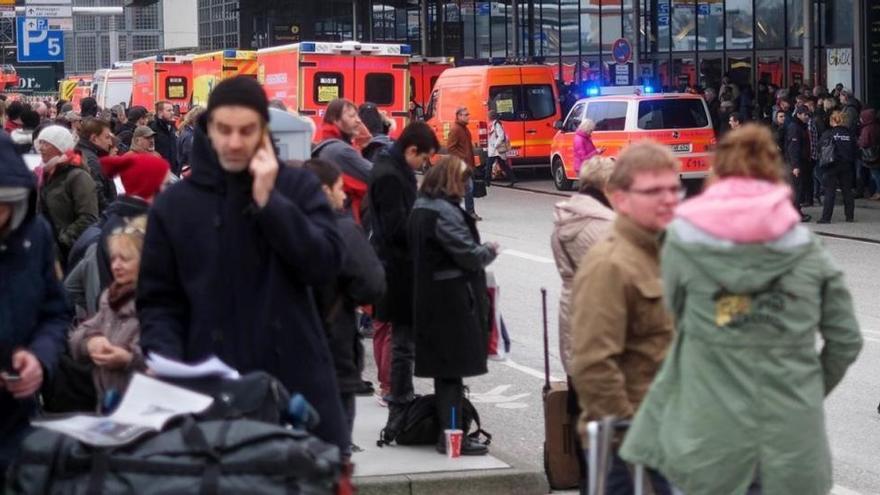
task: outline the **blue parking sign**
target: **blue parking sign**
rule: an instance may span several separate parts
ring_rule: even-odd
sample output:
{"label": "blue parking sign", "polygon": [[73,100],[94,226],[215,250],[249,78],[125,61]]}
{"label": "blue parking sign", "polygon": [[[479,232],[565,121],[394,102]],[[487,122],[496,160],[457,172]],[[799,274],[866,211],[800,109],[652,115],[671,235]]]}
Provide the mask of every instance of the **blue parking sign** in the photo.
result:
{"label": "blue parking sign", "polygon": [[64,58],[63,44],[64,40],[64,32],[60,30],[47,30],[48,22],[44,19],[37,19],[21,17],[17,17],[17,58],[19,62],[63,62]]}

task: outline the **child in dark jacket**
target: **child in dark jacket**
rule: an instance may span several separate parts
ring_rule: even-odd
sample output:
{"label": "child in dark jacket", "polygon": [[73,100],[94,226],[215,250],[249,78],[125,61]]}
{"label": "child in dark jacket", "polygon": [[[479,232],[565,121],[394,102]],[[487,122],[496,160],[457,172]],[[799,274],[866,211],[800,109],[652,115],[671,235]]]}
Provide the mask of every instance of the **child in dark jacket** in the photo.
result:
{"label": "child in dark jacket", "polygon": [[[358,328],[356,310],[357,306],[377,303],[385,293],[386,285],[384,269],[362,228],[356,223],[350,213],[344,211],[346,196],[343,187],[343,179],[341,169],[334,164],[318,159],[305,161],[304,167],[316,174],[331,206],[337,213],[337,228],[343,240],[344,250],[344,260],[336,280],[331,283],[315,288],[315,295],[327,335],[335,367],[342,402],[350,432],[353,428],[355,415],[355,394],[362,389],[362,372],[364,364],[364,353]],[[351,449],[342,453],[350,457]]]}

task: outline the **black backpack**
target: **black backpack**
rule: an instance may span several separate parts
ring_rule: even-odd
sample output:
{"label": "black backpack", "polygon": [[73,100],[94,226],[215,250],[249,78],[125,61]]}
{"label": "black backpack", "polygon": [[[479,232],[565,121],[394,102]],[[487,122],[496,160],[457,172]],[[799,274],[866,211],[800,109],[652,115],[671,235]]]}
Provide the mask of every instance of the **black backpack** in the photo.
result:
{"label": "black backpack", "polygon": [[[380,438],[376,445],[380,447],[395,442],[399,445],[432,445],[436,443],[442,430],[436,412],[436,404],[435,395],[420,396],[408,403],[403,413],[402,427],[398,433],[390,432],[384,429],[380,432]],[[491,442],[492,435],[482,429],[479,414],[471,402],[465,398],[462,403],[463,408],[462,427],[469,438],[475,441],[480,441],[480,436],[486,437],[483,443],[488,446]],[[475,423],[476,427],[475,431],[468,433],[471,423]]]}

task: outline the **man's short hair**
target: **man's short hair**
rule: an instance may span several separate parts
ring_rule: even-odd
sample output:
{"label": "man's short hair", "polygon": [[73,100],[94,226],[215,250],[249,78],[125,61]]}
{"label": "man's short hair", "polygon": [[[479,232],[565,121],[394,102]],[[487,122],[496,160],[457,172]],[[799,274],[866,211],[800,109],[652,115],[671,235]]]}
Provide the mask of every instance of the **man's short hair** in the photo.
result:
{"label": "man's short hair", "polygon": [[110,125],[107,121],[93,117],[83,119],[79,132],[80,138],[89,141],[93,136],[100,135],[104,129],[109,129]]}
{"label": "man's short hair", "polygon": [[627,146],[617,158],[616,164],[608,183],[608,189],[613,190],[626,190],[631,187],[637,174],[648,172],[652,173],[668,171],[678,173],[679,163],[668,147],[659,144],[651,141],[643,141]]}
{"label": "man's short hair", "polygon": [[579,189],[582,193],[585,189],[591,188],[603,191],[607,187],[610,177],[613,172],[615,165],[615,161],[612,157],[594,156],[582,164],[579,174]]}
{"label": "man's short hair", "polygon": [[135,122],[146,116],[148,112],[145,107],[137,105],[139,106],[134,106],[128,109],[126,116],[129,121],[133,121]]}
{"label": "man's short hair", "polygon": [[394,145],[402,152],[411,146],[415,146],[418,153],[436,152],[440,147],[439,141],[431,128],[424,122],[417,121],[409,123],[404,129]]}
{"label": "man's short hair", "polygon": [[15,120],[20,118],[24,110],[24,106],[22,102],[18,101],[13,101],[7,106],[6,113],[8,120]]}
{"label": "man's short hair", "polygon": [[155,103],[154,110],[157,115],[163,108],[165,104],[174,106],[168,101],[164,100],[160,100]]}
{"label": "man's short hair", "polygon": [[740,112],[732,112],[729,117],[730,118],[731,118],[737,122],[741,123],[744,121]]}
{"label": "man's short hair", "polygon": [[302,164],[302,167],[315,173],[322,185],[332,188],[336,183],[342,174],[341,169],[335,164],[328,161],[317,158],[313,158],[306,161]]}
{"label": "man's short hair", "polygon": [[34,110],[27,110],[22,112],[21,117],[22,125],[23,129],[32,130],[36,129],[39,125],[41,121],[41,116]]}
{"label": "man's short hair", "polygon": [[375,104],[367,102],[361,105],[358,110],[359,117],[361,121],[370,133],[374,135],[385,133],[385,123],[379,110]]}
{"label": "man's short hair", "polygon": [[468,108],[464,106],[461,106],[456,109],[456,114],[455,112],[456,117],[463,113],[468,111]]}
{"label": "man's short hair", "polygon": [[352,101],[345,99],[339,98],[331,101],[325,110],[323,122],[326,123],[334,123],[340,121],[345,110],[351,108],[357,112],[358,108]]}

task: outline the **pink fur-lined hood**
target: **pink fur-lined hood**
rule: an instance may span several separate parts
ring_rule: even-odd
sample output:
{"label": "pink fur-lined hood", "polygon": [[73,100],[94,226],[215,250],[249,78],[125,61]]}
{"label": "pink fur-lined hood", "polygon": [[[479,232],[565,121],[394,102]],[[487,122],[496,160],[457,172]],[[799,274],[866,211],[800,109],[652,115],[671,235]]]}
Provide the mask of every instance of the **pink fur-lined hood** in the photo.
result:
{"label": "pink fur-lined hood", "polygon": [[701,194],[681,204],[676,211],[676,217],[682,218],[715,237],[739,243],[762,243],[776,240],[788,232],[800,222],[800,216],[792,205],[791,190],[787,185],[747,178],[727,178],[719,180],[711,185]]}

